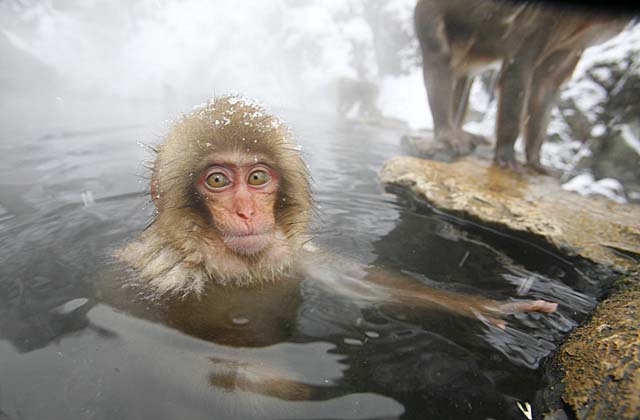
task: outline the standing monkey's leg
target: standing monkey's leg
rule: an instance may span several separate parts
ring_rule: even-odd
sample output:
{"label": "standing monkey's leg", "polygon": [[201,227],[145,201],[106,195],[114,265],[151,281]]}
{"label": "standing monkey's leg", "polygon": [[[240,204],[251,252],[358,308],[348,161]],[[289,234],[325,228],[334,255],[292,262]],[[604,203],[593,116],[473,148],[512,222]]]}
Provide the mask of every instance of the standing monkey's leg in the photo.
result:
{"label": "standing monkey's leg", "polygon": [[540,163],[540,150],[546,134],[546,130],[553,105],[557,97],[559,88],[563,82],[569,78],[576,66],[581,56],[581,51],[575,52],[568,50],[563,50],[555,53],[546,59],[542,65],[537,67],[534,73],[531,85],[531,93],[528,100],[527,113],[525,120],[524,136],[527,165],[538,172],[546,173],[545,169]]}
{"label": "standing monkey's leg", "polygon": [[455,69],[451,69],[451,58],[452,48],[447,37],[445,17],[437,8],[432,8],[430,2],[422,1],[416,6],[415,21],[416,33],[420,42],[423,64],[423,76],[433,120],[435,137],[440,141],[449,144],[457,154],[467,154],[474,148],[476,144],[484,142],[484,138],[463,131],[460,127],[459,121],[465,113],[468,93],[466,87],[467,75],[456,76]]}
{"label": "standing monkey's leg", "polygon": [[499,80],[499,100],[496,133],[496,145],[494,163],[501,167],[507,167],[520,172],[520,166],[516,160],[514,146],[520,131],[521,122],[530,91],[535,62],[541,51],[543,51],[548,39],[548,35],[542,32],[537,32],[522,42],[522,48],[512,57],[505,57]]}
{"label": "standing monkey's leg", "polygon": [[512,63],[505,66],[502,73],[499,84],[500,88],[496,134],[496,145],[494,161],[499,167],[507,167],[514,170],[519,171],[520,169],[515,156],[514,145],[518,137],[520,125],[520,120],[524,106],[527,85],[529,84],[529,76],[524,67],[516,63]]}
{"label": "standing monkey's leg", "polygon": [[454,127],[453,122],[450,117],[450,112],[452,108],[452,97],[453,83],[449,66],[449,49],[444,31],[444,20],[436,19],[432,16],[423,19],[429,21],[423,22],[417,8],[416,15],[416,29],[421,46],[423,65],[423,76],[434,125],[436,135]]}

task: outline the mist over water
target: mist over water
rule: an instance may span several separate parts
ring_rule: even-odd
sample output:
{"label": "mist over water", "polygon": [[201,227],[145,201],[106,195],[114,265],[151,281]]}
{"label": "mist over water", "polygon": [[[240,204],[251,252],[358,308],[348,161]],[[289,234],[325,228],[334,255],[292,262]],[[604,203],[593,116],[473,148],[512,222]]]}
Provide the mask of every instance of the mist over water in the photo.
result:
{"label": "mist over water", "polygon": [[[363,2],[292,2],[273,0],[222,1],[192,0],[178,2],[157,0],[123,1],[59,1],[7,3],[2,6],[2,46],[39,63],[43,72],[51,71],[54,75],[53,91],[71,91],[78,94],[101,95],[132,99],[147,99],[192,102],[194,98],[206,98],[217,92],[238,91],[280,105],[318,108],[324,105],[315,101],[310,106],[309,97],[324,97],[331,82],[338,76],[355,76],[354,55],[375,77],[378,71],[372,52],[362,55],[353,49],[372,46],[372,27],[364,21]],[[14,72],[23,70],[16,62]]]}

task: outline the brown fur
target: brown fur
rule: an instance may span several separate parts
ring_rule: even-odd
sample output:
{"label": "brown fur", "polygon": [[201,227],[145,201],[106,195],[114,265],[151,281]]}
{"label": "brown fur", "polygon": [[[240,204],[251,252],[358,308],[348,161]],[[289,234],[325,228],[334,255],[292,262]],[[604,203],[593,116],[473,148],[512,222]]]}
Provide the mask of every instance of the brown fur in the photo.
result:
{"label": "brown fur", "polygon": [[571,75],[585,48],[609,39],[621,31],[630,19],[527,3],[518,4],[503,0],[419,0],[415,10],[415,25],[422,52],[424,79],[434,123],[435,136],[461,154],[469,153],[477,143],[483,143],[483,138],[462,130],[472,78],[481,70],[495,63],[502,65],[499,80],[500,95],[496,129],[495,163],[518,170],[514,152],[514,144],[521,130],[525,141],[527,164],[534,169],[545,172],[540,163],[540,151],[546,132],[550,112],[560,87]]}
{"label": "brown fur", "polygon": [[[157,212],[152,222],[138,239],[116,252],[116,256],[136,270],[143,281],[152,287],[157,294],[182,295],[192,293],[201,294],[208,284],[246,286],[274,281],[285,272],[291,270],[304,242],[311,209],[311,196],[306,167],[292,141],[289,129],[277,118],[268,114],[261,105],[236,95],[217,98],[180,119],[166,136],[158,151],[153,169],[151,191]],[[282,232],[278,240],[283,250],[275,259],[260,254],[248,256],[234,254],[220,246],[209,214],[193,185],[202,171],[206,169],[212,155],[229,152],[240,154],[268,156],[270,165],[280,173],[280,183],[274,208],[276,223]]]}

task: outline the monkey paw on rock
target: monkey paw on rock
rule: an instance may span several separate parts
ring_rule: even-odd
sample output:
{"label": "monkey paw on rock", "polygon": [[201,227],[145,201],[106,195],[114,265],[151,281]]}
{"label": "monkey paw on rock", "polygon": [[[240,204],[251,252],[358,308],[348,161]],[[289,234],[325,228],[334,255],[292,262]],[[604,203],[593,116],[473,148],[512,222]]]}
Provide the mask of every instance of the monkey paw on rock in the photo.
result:
{"label": "monkey paw on rock", "polygon": [[508,169],[516,173],[520,174],[524,173],[523,166],[515,157],[503,158],[496,154],[494,160],[494,164],[500,168]]}
{"label": "monkey paw on rock", "polygon": [[482,136],[470,133],[460,129],[454,129],[452,130],[441,130],[436,136],[436,140],[441,143],[447,144],[457,156],[469,155],[478,145],[486,144],[490,143]]}
{"label": "monkey paw on rock", "polygon": [[541,175],[560,176],[560,173],[556,170],[555,172],[552,168],[548,168],[541,164],[539,160],[533,162],[529,161],[526,165],[527,169],[535,174]]}
{"label": "monkey paw on rock", "polygon": [[493,163],[498,167],[508,169],[516,173],[521,174],[527,173],[535,175],[540,175],[559,176],[559,174],[555,171],[542,165],[539,161],[535,162],[528,162],[524,165],[517,160],[514,155],[508,158],[501,157],[497,152]]}

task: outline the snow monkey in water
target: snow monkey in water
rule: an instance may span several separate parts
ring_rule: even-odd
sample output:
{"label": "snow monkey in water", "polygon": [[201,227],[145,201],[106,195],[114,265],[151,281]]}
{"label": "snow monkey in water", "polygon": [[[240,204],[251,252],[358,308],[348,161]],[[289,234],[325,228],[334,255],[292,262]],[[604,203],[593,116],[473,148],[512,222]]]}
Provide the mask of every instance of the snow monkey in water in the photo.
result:
{"label": "snow monkey in water", "polygon": [[[151,196],[157,210],[154,219],[138,238],[115,254],[136,271],[141,283],[146,285],[158,296],[197,296],[226,289],[240,288],[249,294],[258,286],[276,283],[285,278],[300,277],[301,272],[316,278],[314,265],[340,262],[336,257],[329,257],[309,243],[307,229],[313,209],[307,169],[287,127],[277,118],[267,113],[262,105],[237,95],[219,97],[200,107],[180,119],[157,148],[157,154],[151,178]],[[452,293],[430,288],[400,274],[371,270],[364,281],[357,284],[342,284],[337,292],[351,294],[365,300],[388,300],[428,306],[435,305],[466,315],[483,314],[497,318],[512,312],[529,311],[554,312],[556,304],[543,301],[498,302],[474,296]]]}
{"label": "snow monkey in water", "polygon": [[[166,319],[169,324],[197,337],[233,346],[263,346],[281,341],[281,325],[296,325],[284,320],[283,312],[296,313],[301,279],[320,282],[324,289],[363,305],[378,302],[393,302],[417,308],[438,308],[466,316],[486,319],[499,326],[505,323],[502,317],[515,312],[554,312],[557,305],[543,300],[527,300],[504,302],[432,288],[406,276],[369,267],[365,270],[352,269],[356,264],[322,252],[310,244],[307,229],[313,209],[307,169],[287,127],[255,102],[235,95],[219,97],[194,110],[176,123],[159,146],[151,177],[151,195],[157,211],[153,220],[140,236],[115,254],[133,268],[140,283],[154,295],[154,301],[166,302]],[[228,372],[211,376],[210,382],[228,388],[249,390],[286,399],[306,399],[311,388],[258,365],[251,366],[227,364]],[[229,321],[230,317],[243,320],[239,326]],[[365,275],[343,274],[350,271]]]}
{"label": "snow monkey in water", "polygon": [[495,163],[500,166],[520,170],[514,154],[514,144],[522,127],[528,166],[539,172],[546,172],[540,163],[540,152],[551,110],[561,84],[569,78],[586,48],[611,38],[624,28],[630,19],[582,11],[568,10],[557,7],[497,0],[419,0],[415,10],[415,29],[422,50],[424,80],[433,119],[436,138],[449,144],[460,154],[468,153],[476,145],[485,139],[462,130],[473,76],[494,63],[502,63],[498,83],[500,91],[496,129]]}

